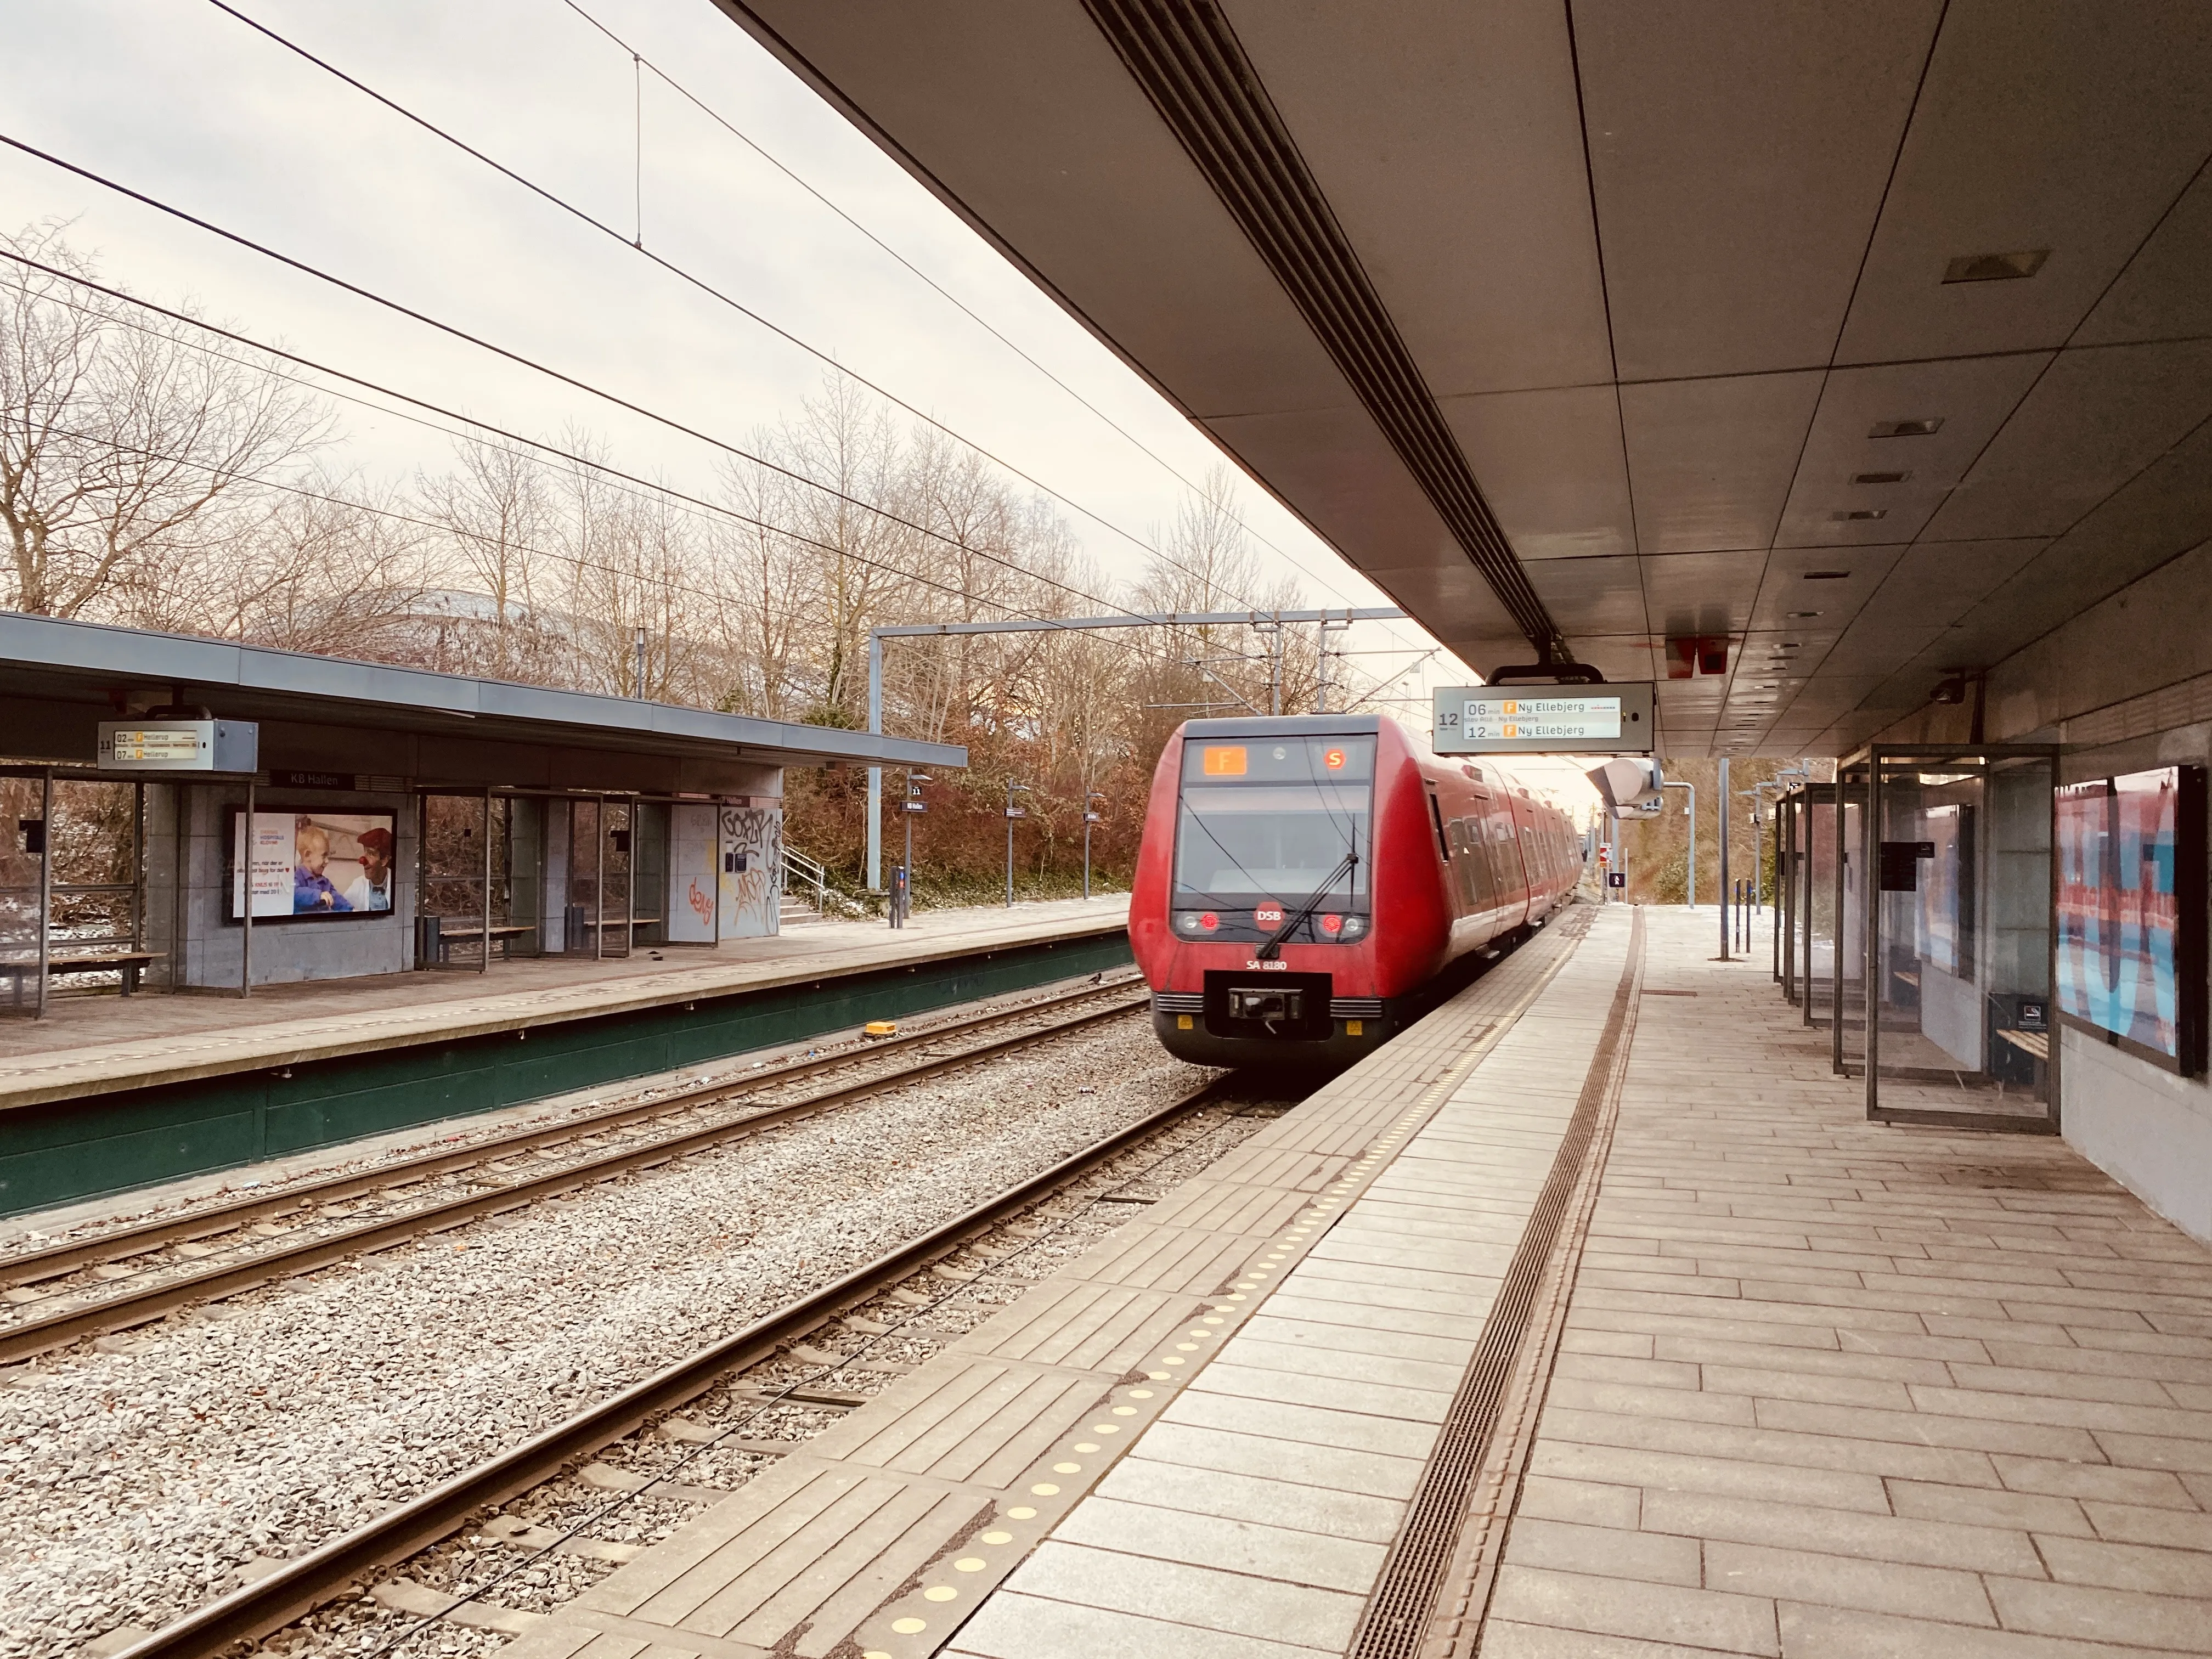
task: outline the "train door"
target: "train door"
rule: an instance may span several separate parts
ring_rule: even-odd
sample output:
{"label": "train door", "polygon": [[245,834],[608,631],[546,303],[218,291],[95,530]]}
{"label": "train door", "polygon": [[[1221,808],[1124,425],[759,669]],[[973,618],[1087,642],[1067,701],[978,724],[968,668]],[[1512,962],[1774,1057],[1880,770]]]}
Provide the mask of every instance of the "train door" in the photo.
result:
{"label": "train door", "polygon": [[1520,859],[1513,817],[1507,798],[1496,798],[1485,821],[1486,845],[1501,915],[1498,921],[1501,932],[1519,927],[1526,918],[1526,882]]}

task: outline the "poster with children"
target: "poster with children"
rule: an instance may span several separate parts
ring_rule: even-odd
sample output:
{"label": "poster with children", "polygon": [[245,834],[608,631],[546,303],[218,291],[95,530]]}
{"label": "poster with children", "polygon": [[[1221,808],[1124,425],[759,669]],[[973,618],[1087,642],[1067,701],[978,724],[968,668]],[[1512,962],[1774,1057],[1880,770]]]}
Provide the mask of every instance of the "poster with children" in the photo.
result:
{"label": "poster with children", "polygon": [[254,921],[371,917],[393,909],[396,817],[390,813],[327,811],[318,809],[276,808],[252,813],[250,837],[245,812],[233,811],[230,856],[230,920],[238,921],[244,915],[246,890],[251,886]]}

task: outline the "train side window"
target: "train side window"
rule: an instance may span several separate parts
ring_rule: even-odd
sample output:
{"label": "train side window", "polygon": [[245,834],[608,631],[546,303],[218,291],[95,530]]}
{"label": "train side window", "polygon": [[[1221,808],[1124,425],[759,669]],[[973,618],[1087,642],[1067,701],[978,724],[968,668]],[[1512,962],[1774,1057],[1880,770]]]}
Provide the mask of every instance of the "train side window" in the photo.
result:
{"label": "train side window", "polygon": [[1448,865],[1451,862],[1451,849],[1447,838],[1437,797],[1431,791],[1427,798],[1440,854]]}
{"label": "train side window", "polygon": [[1463,822],[1462,826],[1469,855],[1464,863],[1464,884],[1468,903],[1472,908],[1488,909],[1494,902],[1495,887],[1486,853],[1481,839],[1482,821],[1479,818]]}

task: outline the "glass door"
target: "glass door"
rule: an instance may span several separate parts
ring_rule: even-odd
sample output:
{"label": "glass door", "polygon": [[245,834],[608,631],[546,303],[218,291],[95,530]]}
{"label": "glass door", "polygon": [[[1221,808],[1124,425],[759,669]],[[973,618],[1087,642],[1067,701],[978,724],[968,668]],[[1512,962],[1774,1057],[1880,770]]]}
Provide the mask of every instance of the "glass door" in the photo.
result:
{"label": "glass door", "polygon": [[1863,831],[1868,773],[1864,765],[1839,767],[1825,816],[1829,824],[1824,912],[1817,920],[1814,948],[1822,956],[1828,990],[1823,1012],[1832,1034],[1832,1064],[1838,1074],[1856,1075],[1864,1065],[1864,908],[1859,845]]}

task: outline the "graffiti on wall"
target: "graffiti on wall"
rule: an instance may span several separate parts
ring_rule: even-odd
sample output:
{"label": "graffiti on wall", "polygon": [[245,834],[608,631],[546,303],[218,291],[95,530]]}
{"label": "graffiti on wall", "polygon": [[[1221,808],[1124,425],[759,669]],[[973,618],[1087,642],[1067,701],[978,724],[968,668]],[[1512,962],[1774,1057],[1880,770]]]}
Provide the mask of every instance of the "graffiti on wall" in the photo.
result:
{"label": "graffiti on wall", "polygon": [[780,809],[726,806],[720,807],[721,937],[730,938],[771,935],[779,932],[782,872]]}

